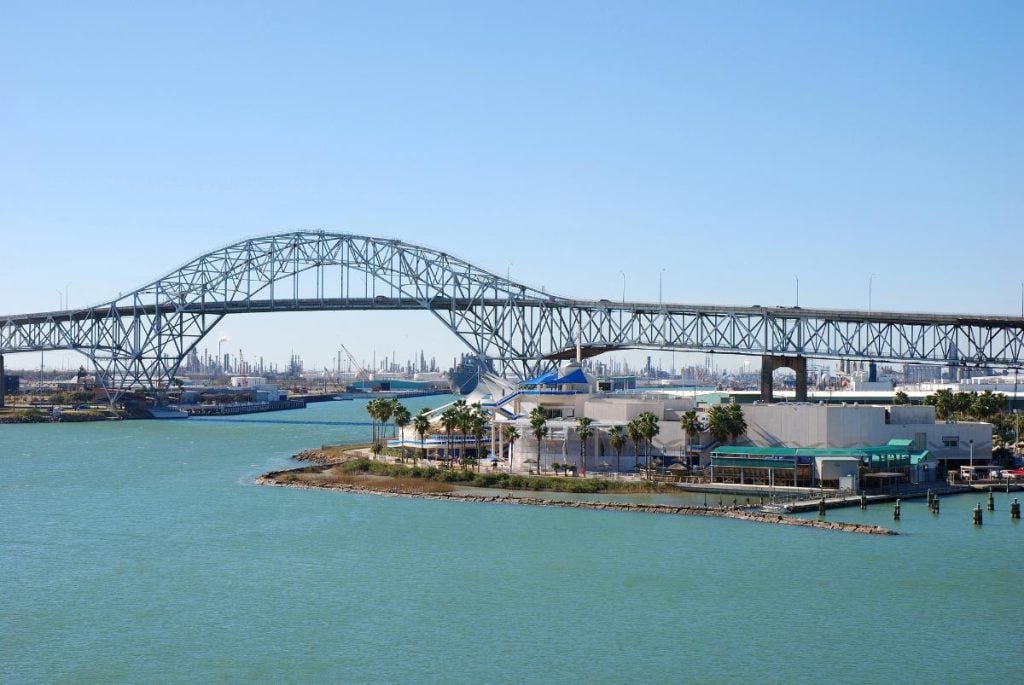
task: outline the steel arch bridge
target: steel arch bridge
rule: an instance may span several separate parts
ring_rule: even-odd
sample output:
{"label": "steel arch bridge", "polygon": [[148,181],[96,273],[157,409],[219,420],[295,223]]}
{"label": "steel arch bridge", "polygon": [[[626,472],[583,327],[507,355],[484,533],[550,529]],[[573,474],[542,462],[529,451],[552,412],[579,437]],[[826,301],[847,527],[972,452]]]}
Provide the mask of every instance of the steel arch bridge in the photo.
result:
{"label": "steel arch bridge", "polygon": [[186,356],[224,316],[247,313],[331,310],[428,310],[474,353],[492,360],[499,371],[525,377],[572,353],[579,342],[588,356],[616,349],[674,350],[754,354],[775,358],[806,357],[1006,367],[1019,367],[1024,339],[1024,318],[965,315],[892,313],[769,307],[739,307],[576,299],[552,295],[497,275],[441,251],[396,240],[336,233],[300,231],[247,239],[204,254],[139,289],[102,304],[82,309],[0,317],[0,354],[72,349],[88,357],[113,396],[135,387],[166,389]]}

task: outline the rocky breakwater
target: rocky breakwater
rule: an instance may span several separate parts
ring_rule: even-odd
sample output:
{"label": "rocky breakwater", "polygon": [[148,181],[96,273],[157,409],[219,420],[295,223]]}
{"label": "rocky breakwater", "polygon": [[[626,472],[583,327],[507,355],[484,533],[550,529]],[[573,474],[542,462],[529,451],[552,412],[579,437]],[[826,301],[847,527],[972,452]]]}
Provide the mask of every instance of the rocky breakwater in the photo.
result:
{"label": "rocky breakwater", "polygon": [[823,529],[840,532],[875,535],[899,535],[896,531],[881,526],[812,519],[803,519],[777,514],[769,514],[740,507],[726,507],[712,508],[655,504],[588,501],[568,501],[510,494],[497,496],[476,495],[456,492],[444,493],[428,493],[408,491],[383,485],[379,488],[370,488],[341,484],[324,485],[296,482],[282,482],[277,478],[284,473],[295,473],[295,471],[266,473],[256,481],[260,484],[306,488],[324,488],[356,493],[435,500],[599,510],[657,514],[727,518],[761,523]]}
{"label": "rocky breakwater", "polygon": [[[334,465],[345,461],[351,457],[338,452],[337,450],[331,451],[322,448],[306,450],[293,456],[292,459],[305,462],[326,466]],[[273,474],[266,474],[267,477]]]}

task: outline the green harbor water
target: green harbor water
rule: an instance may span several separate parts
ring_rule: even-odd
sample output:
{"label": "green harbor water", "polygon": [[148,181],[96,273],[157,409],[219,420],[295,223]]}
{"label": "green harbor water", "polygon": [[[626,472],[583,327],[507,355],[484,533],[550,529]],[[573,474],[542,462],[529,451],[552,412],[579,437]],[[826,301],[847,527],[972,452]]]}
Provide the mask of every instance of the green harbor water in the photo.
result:
{"label": "green harbor water", "polygon": [[[0,426],[0,682],[446,682],[479,683],[566,682],[852,682],[1019,682],[1024,664],[1021,599],[1024,594],[1024,526],[1009,519],[1009,495],[996,492],[996,511],[974,528],[969,511],[984,495],[947,497],[937,518],[920,502],[904,502],[901,522],[891,522],[891,505],[830,511],[829,518],[897,527],[903,536],[877,537],[713,519],[417,500],[255,486],[252,478],[267,470],[288,467],[290,455],[325,442],[368,440],[369,427],[343,424],[365,421],[364,401],[312,404],[308,409],[232,419]],[[409,401],[410,408],[440,405],[442,397]]]}

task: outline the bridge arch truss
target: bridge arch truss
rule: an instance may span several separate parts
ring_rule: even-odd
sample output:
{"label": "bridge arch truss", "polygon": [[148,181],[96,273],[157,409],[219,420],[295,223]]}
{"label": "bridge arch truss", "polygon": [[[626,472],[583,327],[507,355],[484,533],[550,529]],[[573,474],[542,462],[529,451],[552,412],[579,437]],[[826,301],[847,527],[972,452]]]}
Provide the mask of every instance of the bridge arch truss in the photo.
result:
{"label": "bridge arch truss", "polygon": [[202,255],[150,283],[108,302],[82,309],[0,317],[0,354],[46,350],[76,350],[89,358],[114,395],[134,387],[167,388],[190,351],[226,316],[234,314],[329,310],[427,310],[477,355],[491,359],[500,371],[522,376],[540,371],[555,359],[572,354],[578,341],[589,355],[619,349],[673,350],[1018,368],[1024,349],[1024,319],[1013,317],[673,304],[576,299],[549,294],[490,272],[444,252],[396,240],[337,233],[299,231],[247,239]]}

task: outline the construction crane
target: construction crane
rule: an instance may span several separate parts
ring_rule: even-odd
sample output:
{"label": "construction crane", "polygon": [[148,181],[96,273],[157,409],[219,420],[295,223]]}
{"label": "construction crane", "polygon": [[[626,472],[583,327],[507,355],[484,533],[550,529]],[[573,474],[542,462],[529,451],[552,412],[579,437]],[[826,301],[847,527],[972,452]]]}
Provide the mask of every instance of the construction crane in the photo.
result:
{"label": "construction crane", "polygon": [[341,350],[344,351],[351,365],[356,371],[356,380],[363,381],[372,380],[372,375],[362,367],[351,352],[347,349],[343,343],[339,343]]}

